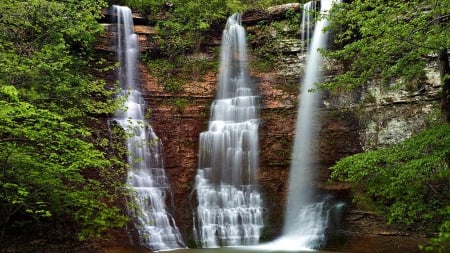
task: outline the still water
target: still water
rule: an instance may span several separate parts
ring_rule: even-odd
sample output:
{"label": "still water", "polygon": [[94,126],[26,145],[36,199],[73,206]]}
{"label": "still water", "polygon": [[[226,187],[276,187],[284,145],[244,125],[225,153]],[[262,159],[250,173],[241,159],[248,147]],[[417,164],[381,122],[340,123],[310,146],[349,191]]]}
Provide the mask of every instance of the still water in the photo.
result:
{"label": "still water", "polygon": [[[310,252],[321,253],[342,253],[344,252],[328,251],[323,251],[301,250],[285,250],[265,249],[257,247],[228,247],[226,248],[212,248],[190,249],[180,249],[168,251],[161,251],[159,252],[182,253],[257,253],[261,252],[274,253],[288,253],[292,252],[297,253],[306,253]],[[143,247],[109,247],[105,249],[104,253],[148,253],[152,252]]]}

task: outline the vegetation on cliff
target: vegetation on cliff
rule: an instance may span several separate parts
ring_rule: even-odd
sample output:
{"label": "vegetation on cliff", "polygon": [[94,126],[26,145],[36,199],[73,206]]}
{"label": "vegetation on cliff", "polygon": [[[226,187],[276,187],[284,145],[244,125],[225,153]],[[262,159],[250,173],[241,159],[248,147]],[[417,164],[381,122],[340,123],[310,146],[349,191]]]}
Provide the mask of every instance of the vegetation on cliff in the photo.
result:
{"label": "vegetation on cliff", "polygon": [[135,11],[142,13],[156,28],[157,32],[153,39],[158,46],[156,50],[145,52],[142,58],[143,62],[147,63],[153,75],[157,77],[159,82],[168,91],[177,92],[186,81],[186,77],[195,77],[203,74],[209,70],[217,71],[218,67],[217,59],[188,58],[187,56],[197,52],[206,52],[210,49],[215,50],[227,18],[234,13],[252,9],[264,9],[270,6],[291,2],[286,0],[265,0],[261,1],[247,0],[216,0],[212,1],[206,0],[174,0],[170,1],[162,0],[149,0],[145,1],[135,0],[110,0],[109,3],[129,6]]}
{"label": "vegetation on cliff", "polygon": [[[95,60],[93,46],[102,29],[97,21],[107,4],[103,1],[85,0],[12,0],[0,2],[0,173],[0,246],[20,236],[34,235],[68,240],[74,235],[79,239],[88,239],[99,235],[110,227],[123,226],[126,220],[116,201],[123,196],[123,174],[125,167],[121,158],[121,148],[95,127],[106,125],[100,120],[115,111],[118,105],[113,100],[115,89],[96,77],[96,73],[103,71],[103,63]],[[445,120],[449,121],[450,70],[447,51],[450,46],[449,29],[450,1],[365,1],[355,0],[350,4],[344,3],[332,12],[330,29],[336,30],[336,50],[325,53],[327,57],[343,63],[345,71],[324,86],[330,88],[344,87],[352,90],[378,78],[417,89],[422,89],[425,68],[432,59],[441,67],[442,91],[442,110]],[[427,249],[443,250],[450,239],[450,190],[448,185],[450,156],[450,130],[448,124],[439,124],[411,139],[392,147],[346,158],[337,163],[333,170],[333,177],[353,183],[360,193],[359,197],[381,212],[386,213],[390,221],[425,227],[436,227],[439,234]],[[288,2],[275,0],[255,1],[251,0],[211,1],[120,0],[107,2],[111,4],[123,4],[144,12],[157,27],[158,51],[143,56],[144,60],[160,73],[167,83],[167,90],[176,91],[182,79],[175,72],[194,70],[200,73],[208,69],[217,70],[217,63],[207,59],[203,62],[189,61],[186,55],[199,50],[210,42],[209,33],[221,31],[227,17],[234,12]],[[297,14],[291,12],[292,18],[297,18]]]}
{"label": "vegetation on cliff", "polygon": [[359,154],[342,159],[332,168],[333,172],[332,177],[353,184],[355,190],[365,194],[357,194],[357,203],[385,214],[389,222],[403,223],[407,225],[412,225],[416,228],[434,231],[440,222],[444,221],[442,228],[444,230],[449,218],[448,208],[450,194],[448,161],[450,153],[450,124],[439,124],[403,142],[390,147]]}
{"label": "vegetation on cliff", "polygon": [[[286,1],[171,1],[120,1],[66,0],[13,0],[0,3],[0,102],[0,219],[0,242],[2,247],[13,240],[20,240],[24,237],[49,238],[56,240],[89,239],[99,235],[108,228],[123,226],[126,220],[116,201],[123,197],[124,168],[120,143],[112,143],[105,129],[95,129],[106,125],[104,120],[116,110],[118,105],[113,99],[116,91],[114,87],[107,87],[106,82],[97,77],[111,66],[104,66],[105,62],[97,58],[93,49],[97,36],[103,32],[102,26],[98,24],[102,9],[109,4],[125,4],[144,12],[158,27],[159,52],[155,52],[163,63],[147,60],[148,64],[154,64],[169,81],[180,82],[171,74],[180,69],[195,69],[202,73],[207,69],[217,70],[217,62],[211,61],[186,63],[185,55],[197,50],[209,40],[208,31],[223,24],[229,14],[249,8],[263,7]],[[178,83],[167,87],[176,90]]]}
{"label": "vegetation on cliff", "polygon": [[[372,0],[368,1],[354,0],[339,5],[330,16],[331,24],[328,28],[337,31],[335,38],[336,48],[332,51],[325,52],[326,56],[339,62],[343,65],[344,72],[336,76],[323,86],[332,89],[352,89],[363,86],[374,80],[383,80],[380,84],[387,87],[388,83],[416,90],[426,89],[425,78],[427,64],[434,61],[441,71],[442,94],[441,103],[441,114],[444,121],[450,123],[450,69],[448,55],[450,44],[449,32],[450,1],[384,1]],[[353,183],[358,191],[362,192],[364,197],[375,204],[375,208],[387,214],[389,221],[433,227],[433,222],[440,222],[439,236],[432,240],[432,246],[425,249],[443,251],[450,242],[450,192],[448,187],[450,174],[449,169],[450,160],[449,139],[450,130],[447,123],[432,128],[413,138],[390,148],[357,155],[342,160],[333,167],[335,177]]]}
{"label": "vegetation on cliff", "polygon": [[375,0],[365,1],[356,0],[349,3],[343,3],[337,6],[329,17],[330,23],[329,29],[336,30],[335,42],[338,49],[326,52],[325,55],[342,63],[345,69],[344,73],[336,76],[325,87],[334,89],[341,87],[352,89],[365,85],[369,80],[378,79],[384,80],[382,84],[394,83],[416,90],[423,88],[427,64],[434,60],[441,70],[442,90],[442,114],[445,121],[450,122],[450,66],[448,56],[448,50],[450,46],[450,39],[448,35],[450,31],[449,21],[450,17],[450,1],[424,1],[420,0],[408,1],[379,1]]}
{"label": "vegetation on cliff", "polygon": [[106,87],[105,82],[93,75],[102,70],[101,63],[94,61],[93,46],[102,28],[97,21],[105,4],[103,1],[85,0],[48,1],[44,0],[0,1],[0,4],[0,126],[0,239],[1,249],[8,241],[30,236],[65,240],[93,238],[110,227],[123,226],[126,218],[114,202],[123,190],[121,177],[115,168],[123,168],[119,159],[114,157],[117,152],[106,153],[110,147],[110,139],[92,126],[104,126],[100,119],[116,110],[117,106],[113,99],[114,90]]}

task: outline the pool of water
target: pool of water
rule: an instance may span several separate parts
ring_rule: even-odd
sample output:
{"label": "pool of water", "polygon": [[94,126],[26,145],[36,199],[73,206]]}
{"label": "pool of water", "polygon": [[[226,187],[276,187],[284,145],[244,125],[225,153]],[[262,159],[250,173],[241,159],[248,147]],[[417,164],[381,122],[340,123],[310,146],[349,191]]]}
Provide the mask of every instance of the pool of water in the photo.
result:
{"label": "pool of water", "polygon": [[[261,252],[282,253],[292,252],[301,253],[311,252],[322,253],[333,253],[330,251],[324,251],[302,250],[293,250],[295,249],[289,250],[265,249],[260,247],[256,247],[240,248],[232,247],[234,248],[225,248],[203,249],[182,249],[173,251],[171,252],[178,253],[248,253]],[[338,252],[333,252],[336,253]]]}
{"label": "pool of water", "polygon": [[[167,251],[161,251],[159,252],[182,253],[254,253],[258,252],[279,253],[290,253],[288,252],[303,253],[313,252],[318,253],[343,253],[345,252],[327,251],[300,250],[292,249],[283,249],[283,250],[271,248],[265,248],[261,246],[256,246],[254,247],[237,247],[215,248],[188,249],[179,249]],[[111,247],[105,248],[105,253],[148,253],[152,252],[143,247],[135,247],[129,246],[131,247]]]}

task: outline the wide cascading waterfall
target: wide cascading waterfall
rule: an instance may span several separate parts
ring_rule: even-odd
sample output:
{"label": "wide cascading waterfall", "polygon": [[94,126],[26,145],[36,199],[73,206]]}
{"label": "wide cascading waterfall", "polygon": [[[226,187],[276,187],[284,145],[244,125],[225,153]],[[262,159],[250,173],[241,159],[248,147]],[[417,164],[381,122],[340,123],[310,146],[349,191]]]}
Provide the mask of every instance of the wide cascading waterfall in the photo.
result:
{"label": "wide cascading waterfall", "polygon": [[[324,239],[324,235],[328,220],[331,211],[328,204],[325,201],[319,202],[314,198],[314,192],[315,172],[317,165],[316,157],[314,149],[317,147],[317,111],[320,100],[320,92],[316,90],[316,84],[321,81],[322,63],[322,57],[318,49],[325,49],[327,45],[328,33],[322,31],[327,24],[326,18],[320,18],[313,26],[305,23],[302,25],[306,47],[305,48],[308,52],[306,62],[305,74],[302,82],[301,93],[299,100],[299,107],[296,122],[295,138],[291,160],[288,195],[283,231],[282,239],[293,243],[292,247],[303,248],[316,248]],[[304,4],[303,21],[309,24],[312,20],[309,16],[311,12],[317,11],[317,1]],[[334,1],[330,0],[322,0],[320,3],[320,14],[325,15],[331,8]],[[313,27],[314,29],[310,43],[309,42],[309,27]]]}
{"label": "wide cascading waterfall", "polygon": [[228,18],[226,26],[223,32],[221,51],[221,62],[219,86],[216,99],[212,104],[210,120],[208,130],[200,134],[199,152],[199,166],[195,181],[195,189],[198,202],[198,206],[194,212],[194,234],[202,247],[210,247],[248,245],[253,245],[259,242],[260,234],[263,224],[261,196],[257,188],[257,172],[259,164],[259,154],[258,131],[259,124],[258,113],[258,99],[255,89],[249,79],[246,45],[245,30],[240,24],[240,14],[235,14]]}
{"label": "wide cascading waterfall", "polygon": [[185,247],[180,233],[174,220],[166,210],[165,200],[170,194],[170,187],[163,166],[161,154],[161,144],[150,125],[145,122],[144,115],[145,103],[141,94],[137,68],[139,51],[137,36],[133,30],[133,23],[131,10],[127,7],[121,6],[113,6],[114,15],[117,19],[117,40],[116,48],[119,62],[118,75],[119,83],[122,91],[119,98],[126,100],[123,109],[117,111],[115,119],[125,131],[127,137],[126,142],[128,153],[128,167],[127,183],[131,190],[131,201],[129,212],[133,219],[140,238],[140,243],[154,251],[181,248]]}

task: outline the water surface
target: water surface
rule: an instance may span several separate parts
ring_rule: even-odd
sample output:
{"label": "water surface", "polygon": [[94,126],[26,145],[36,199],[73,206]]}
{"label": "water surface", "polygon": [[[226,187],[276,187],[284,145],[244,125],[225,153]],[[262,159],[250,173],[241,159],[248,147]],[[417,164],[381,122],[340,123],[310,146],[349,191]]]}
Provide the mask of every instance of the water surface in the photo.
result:
{"label": "water surface", "polygon": [[[235,247],[213,248],[187,249],[180,249],[164,251],[159,252],[178,253],[255,253],[259,252],[278,253],[293,253],[291,252],[300,253],[314,252],[319,253],[343,253],[345,252],[329,251],[325,251],[303,250],[294,250],[296,249],[289,250],[287,249],[283,250],[279,249],[261,248],[259,244],[258,246],[252,247],[253,246],[245,247]],[[152,252],[144,247],[136,246],[129,246],[127,247],[111,247],[105,248],[105,253],[147,253]]]}

